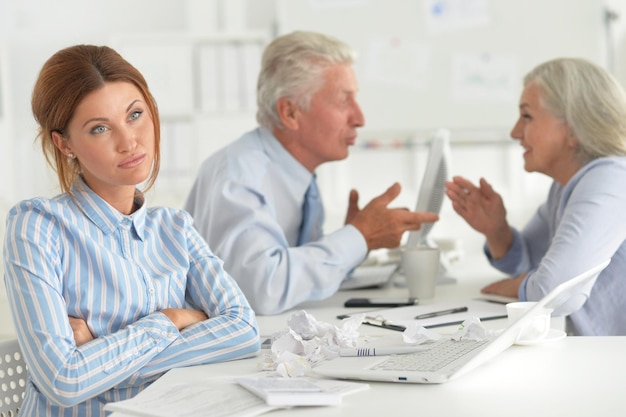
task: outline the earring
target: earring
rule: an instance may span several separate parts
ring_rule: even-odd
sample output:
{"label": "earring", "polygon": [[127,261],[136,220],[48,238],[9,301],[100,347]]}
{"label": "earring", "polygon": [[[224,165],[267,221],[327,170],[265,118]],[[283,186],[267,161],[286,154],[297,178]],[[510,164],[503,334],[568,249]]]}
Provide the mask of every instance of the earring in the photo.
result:
{"label": "earring", "polygon": [[74,159],[75,157],[75,155],[71,152],[66,155],[71,159]]}

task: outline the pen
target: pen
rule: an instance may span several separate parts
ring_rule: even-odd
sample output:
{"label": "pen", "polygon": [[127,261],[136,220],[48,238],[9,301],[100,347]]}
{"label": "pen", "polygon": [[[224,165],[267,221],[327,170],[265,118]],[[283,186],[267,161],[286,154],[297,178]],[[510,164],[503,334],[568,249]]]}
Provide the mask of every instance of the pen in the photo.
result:
{"label": "pen", "polygon": [[[443,323],[439,323],[428,325],[423,326],[423,327],[428,329],[442,327],[450,326],[455,325],[459,325],[463,323],[463,319],[458,321],[448,322]],[[505,319],[509,316],[505,315],[498,315],[500,316],[480,317],[481,322],[491,320]]]}
{"label": "pen", "polygon": [[382,347],[378,348],[374,347],[348,348],[341,348],[339,354],[343,357],[353,357],[376,356],[413,353],[420,351],[427,350],[427,347],[423,346],[399,346],[397,347]]}
{"label": "pen", "polygon": [[390,323],[386,320],[373,317],[365,316],[362,323],[366,324],[387,329],[399,331],[405,331],[406,327],[401,325],[397,325]]}
{"label": "pen", "polygon": [[466,312],[468,311],[468,307],[457,307],[459,308],[455,308],[423,314],[415,316],[414,319],[423,319],[436,317],[451,314],[457,313]]}

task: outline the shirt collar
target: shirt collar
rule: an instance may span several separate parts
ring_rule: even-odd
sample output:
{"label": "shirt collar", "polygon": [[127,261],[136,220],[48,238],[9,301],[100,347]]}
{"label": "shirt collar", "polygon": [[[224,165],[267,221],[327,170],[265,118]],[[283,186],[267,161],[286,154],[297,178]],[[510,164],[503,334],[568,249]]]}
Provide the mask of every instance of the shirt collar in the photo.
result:
{"label": "shirt collar", "polygon": [[291,189],[294,195],[304,195],[311,182],[314,175],[287,151],[278,139],[266,128],[260,126],[259,134],[264,151],[275,165],[285,171],[288,172],[293,181],[289,181],[288,185]]}
{"label": "shirt collar", "polygon": [[121,213],[110,205],[93,191],[89,187],[84,181],[83,176],[78,176],[72,185],[70,192],[78,208],[99,228],[106,234],[110,234],[124,223],[130,222],[141,240],[145,239],[144,238],[146,211],[145,196],[138,190],[135,191],[134,203],[137,209],[134,213],[127,215]]}

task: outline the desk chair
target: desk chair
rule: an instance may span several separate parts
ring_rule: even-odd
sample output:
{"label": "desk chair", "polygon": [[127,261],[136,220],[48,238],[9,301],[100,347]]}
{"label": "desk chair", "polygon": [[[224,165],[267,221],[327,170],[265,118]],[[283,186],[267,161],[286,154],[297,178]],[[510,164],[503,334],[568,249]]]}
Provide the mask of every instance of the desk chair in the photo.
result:
{"label": "desk chair", "polygon": [[15,417],[22,403],[26,386],[27,374],[27,369],[17,339],[0,342],[0,417]]}

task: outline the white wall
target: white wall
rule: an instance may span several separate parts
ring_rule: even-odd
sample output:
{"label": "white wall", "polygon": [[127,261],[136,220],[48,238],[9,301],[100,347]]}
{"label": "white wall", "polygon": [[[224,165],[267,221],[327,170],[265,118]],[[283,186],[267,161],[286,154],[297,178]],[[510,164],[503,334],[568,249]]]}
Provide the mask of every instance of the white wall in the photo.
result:
{"label": "white wall", "polygon": [[[42,64],[56,50],[75,43],[111,44],[119,35],[142,35],[154,33],[232,33],[261,32],[270,37],[275,33],[278,10],[276,0],[137,0],[133,1],[113,0],[102,2],[79,0],[58,0],[51,2],[44,0],[0,0],[0,124],[0,216],[4,219],[7,208],[19,200],[38,195],[57,194],[56,177],[46,166],[38,144],[34,142],[36,132],[30,109],[30,96],[33,83]],[[400,150],[392,146],[383,146],[374,150],[357,147],[348,160],[326,165],[319,171],[328,213],[328,229],[342,224],[349,188],[358,188],[364,202],[380,193],[392,182],[398,180],[404,185],[404,191],[396,205],[413,206],[419,183],[426,148],[418,147],[416,152]],[[523,173],[521,154],[518,146],[501,144],[509,135],[506,130],[495,132],[453,131],[453,138],[461,142],[453,146],[454,174],[464,174],[474,181],[484,175],[505,196],[512,222],[521,225],[544,195],[548,182],[543,176]],[[197,143],[196,159],[190,161],[193,171],[205,156],[254,125],[253,111],[241,115],[203,116],[191,129]],[[465,241],[466,248],[478,248],[481,238],[468,228],[453,212],[446,201],[441,221],[432,231],[437,238],[459,237]],[[626,81],[626,53],[616,53],[626,49],[626,0],[606,0],[622,17],[614,26],[615,72],[622,81]],[[177,193],[170,188],[158,187],[150,198],[152,202],[180,206],[191,181],[187,179],[176,185]],[[3,284],[0,288],[0,338],[13,334],[7,319],[6,297]],[[396,135],[406,140],[408,132],[383,132],[381,138],[391,143]],[[535,11],[530,9],[527,16],[518,16],[521,24],[531,24]],[[362,141],[380,136],[364,128]],[[485,140],[500,140],[500,144],[494,146],[483,144]],[[387,19],[393,19],[393,10],[390,6]],[[167,183],[173,179],[162,178],[161,183]],[[559,22],[555,22],[555,30],[559,30]]]}
{"label": "white wall", "polygon": [[618,79],[626,86],[626,0],[606,0],[607,7],[615,13],[617,20],[611,21],[607,35],[610,38],[611,58],[612,63],[611,68]]}
{"label": "white wall", "polygon": [[[280,11],[279,30],[284,33],[297,29],[316,29],[344,40],[355,48],[358,58],[355,67],[360,83],[360,100],[370,128],[435,129],[441,126],[452,128],[507,128],[517,112],[518,89],[522,75],[540,63],[559,56],[580,56],[599,63],[603,62],[603,0],[587,0],[578,2],[576,7],[571,7],[571,0],[496,0],[448,0],[440,2],[408,0],[378,1],[337,1],[279,0]],[[532,24],[520,24],[520,17],[529,10],[541,10],[532,18]],[[464,19],[456,19],[454,4],[465,5]],[[397,13],[391,18],[383,19],[391,5]],[[555,21],[568,22],[563,28],[555,29]],[[438,4],[442,6],[437,12],[424,4]],[[397,103],[392,111],[388,111],[389,103]],[[350,24],[346,26],[345,15],[350,15]]]}

